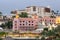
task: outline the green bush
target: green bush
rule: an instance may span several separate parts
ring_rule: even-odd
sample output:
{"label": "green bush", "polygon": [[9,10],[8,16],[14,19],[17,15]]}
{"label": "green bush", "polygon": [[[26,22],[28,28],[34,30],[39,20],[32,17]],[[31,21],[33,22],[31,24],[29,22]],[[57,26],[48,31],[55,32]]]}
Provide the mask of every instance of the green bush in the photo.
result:
{"label": "green bush", "polygon": [[5,35],[6,37],[6,34],[9,34],[6,32],[0,32],[0,38]]}
{"label": "green bush", "polygon": [[2,38],[0,38],[0,40],[2,40]]}
{"label": "green bush", "polygon": [[56,40],[60,40],[60,38],[56,38],[58,39],[54,39]]}

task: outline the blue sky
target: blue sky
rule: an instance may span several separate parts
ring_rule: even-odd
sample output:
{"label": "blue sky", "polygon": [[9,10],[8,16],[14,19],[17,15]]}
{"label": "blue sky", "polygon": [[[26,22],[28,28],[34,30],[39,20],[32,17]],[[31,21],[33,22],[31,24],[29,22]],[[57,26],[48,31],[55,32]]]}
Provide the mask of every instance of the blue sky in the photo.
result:
{"label": "blue sky", "polygon": [[60,10],[60,6],[59,2],[60,4],[60,0],[0,0],[0,11],[3,12],[4,15],[10,15],[10,13],[12,10],[19,9],[23,9],[28,6],[33,6],[31,5],[36,6],[48,6],[48,5],[53,9],[56,11],[56,10]]}

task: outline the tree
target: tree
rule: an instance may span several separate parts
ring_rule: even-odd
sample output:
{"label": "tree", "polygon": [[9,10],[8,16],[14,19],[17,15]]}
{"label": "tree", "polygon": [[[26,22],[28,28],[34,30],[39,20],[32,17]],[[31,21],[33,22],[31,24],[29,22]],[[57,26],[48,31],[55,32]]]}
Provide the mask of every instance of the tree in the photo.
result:
{"label": "tree", "polygon": [[4,36],[6,37],[6,34],[8,34],[8,32],[0,32],[0,38]]}
{"label": "tree", "polygon": [[47,34],[49,36],[55,36],[55,32],[53,30],[49,30]]}
{"label": "tree", "polygon": [[60,24],[57,24],[59,25],[55,28],[56,32],[56,37],[59,37],[60,39]]}
{"label": "tree", "polygon": [[5,28],[5,24],[1,24],[0,26],[3,28]]}
{"label": "tree", "polygon": [[56,11],[58,15],[59,11],[59,10]]}
{"label": "tree", "polygon": [[49,17],[52,18],[57,18],[53,15],[55,14],[54,10],[50,11],[52,12],[52,15]]}
{"label": "tree", "polygon": [[58,25],[55,29],[56,31],[60,33],[60,24],[58,24]]}
{"label": "tree", "polygon": [[45,40],[45,37],[42,37],[41,40]]}
{"label": "tree", "polygon": [[41,33],[46,36],[48,31],[48,28],[44,28],[43,32]]}
{"label": "tree", "polygon": [[51,11],[52,13],[53,16],[55,12],[54,11],[54,10]]}
{"label": "tree", "polygon": [[44,29],[41,34],[44,36],[47,36],[48,30],[48,28],[44,28]]}
{"label": "tree", "polygon": [[17,16],[12,16],[12,18],[15,18]]}
{"label": "tree", "polygon": [[12,27],[12,21],[10,20],[6,22],[5,25],[7,28],[11,29]]}
{"label": "tree", "polygon": [[51,18],[56,18],[56,17],[52,15],[52,16],[49,17]]}
{"label": "tree", "polygon": [[23,12],[20,14],[18,15],[23,18],[27,18],[28,16],[29,15],[25,12]]}
{"label": "tree", "polygon": [[56,36],[55,30],[54,29],[52,30],[48,30],[48,28],[44,28],[43,32],[42,33],[43,36],[48,36],[48,37],[52,36]]}
{"label": "tree", "polygon": [[2,40],[2,38],[0,38],[0,40]]}
{"label": "tree", "polygon": [[55,40],[60,40],[60,38],[56,38]]}
{"label": "tree", "polygon": [[13,24],[12,20],[8,20],[8,21],[4,23],[6,24],[1,24],[0,26],[5,29],[6,28],[11,29],[12,28],[12,24]]}
{"label": "tree", "polygon": [[0,32],[0,38],[5,35],[5,32]]}
{"label": "tree", "polygon": [[48,28],[44,28],[44,31],[48,31]]}
{"label": "tree", "polygon": [[3,16],[3,20],[6,20],[7,18],[7,16]]}
{"label": "tree", "polygon": [[39,38],[39,36],[36,36],[36,39],[38,40]]}
{"label": "tree", "polygon": [[[49,30],[46,28],[45,27],[42,33],[43,36],[53,39],[60,38],[60,24],[58,24],[58,25],[55,29]],[[48,31],[47,32],[47,30],[48,30]]]}
{"label": "tree", "polygon": [[0,12],[0,16],[2,16],[2,12]]}

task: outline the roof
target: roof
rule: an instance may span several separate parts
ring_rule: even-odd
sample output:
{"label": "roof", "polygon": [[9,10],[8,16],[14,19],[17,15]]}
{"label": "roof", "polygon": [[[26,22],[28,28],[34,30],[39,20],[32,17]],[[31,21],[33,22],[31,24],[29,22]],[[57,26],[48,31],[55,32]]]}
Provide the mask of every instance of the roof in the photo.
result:
{"label": "roof", "polygon": [[28,6],[25,8],[36,7],[47,8],[49,7],[39,6]]}

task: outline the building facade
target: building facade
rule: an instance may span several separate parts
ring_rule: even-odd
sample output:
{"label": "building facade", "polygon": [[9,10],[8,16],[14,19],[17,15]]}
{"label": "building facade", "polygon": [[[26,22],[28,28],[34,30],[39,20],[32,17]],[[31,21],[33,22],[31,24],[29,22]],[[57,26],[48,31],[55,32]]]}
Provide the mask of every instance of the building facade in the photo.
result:
{"label": "building facade", "polygon": [[15,19],[14,17],[13,24],[13,31],[21,30],[19,31],[23,30],[24,31],[31,31],[37,29],[38,23],[37,19],[38,21],[38,17],[36,16],[31,17],[33,18],[20,18],[17,14]]}
{"label": "building facade", "polygon": [[49,16],[51,16],[52,15],[51,10],[51,8],[39,6],[28,6],[30,7],[26,7],[26,11],[29,15],[30,16],[34,14],[35,14],[40,17]]}
{"label": "building facade", "polygon": [[47,7],[37,6],[30,6],[26,7],[26,8],[22,10],[18,10],[12,11],[12,15],[15,15],[17,11],[18,14],[22,14],[20,13],[24,12],[28,13],[28,16],[31,17],[33,17],[31,16],[35,14],[40,17],[51,16],[52,15],[51,8]]}
{"label": "building facade", "polygon": [[30,18],[21,18],[17,19],[14,19],[13,24],[13,30],[20,30],[27,31],[27,30],[31,31],[36,29],[37,27],[37,20]]}
{"label": "building facade", "polygon": [[[19,30],[19,31],[32,31],[42,27],[43,30],[44,26],[46,26],[46,27],[49,26],[49,23],[51,26],[52,24],[56,24],[56,18],[44,17],[44,18],[38,18],[36,15],[31,18],[20,18],[20,17],[16,16],[16,18],[14,18],[14,20],[13,20],[13,31],[16,31]],[[43,27],[41,25],[44,25]],[[44,22],[44,23],[43,23]],[[39,23],[40,23],[40,24]],[[39,25],[38,24],[39,24]],[[40,25],[40,26],[39,25]]]}

